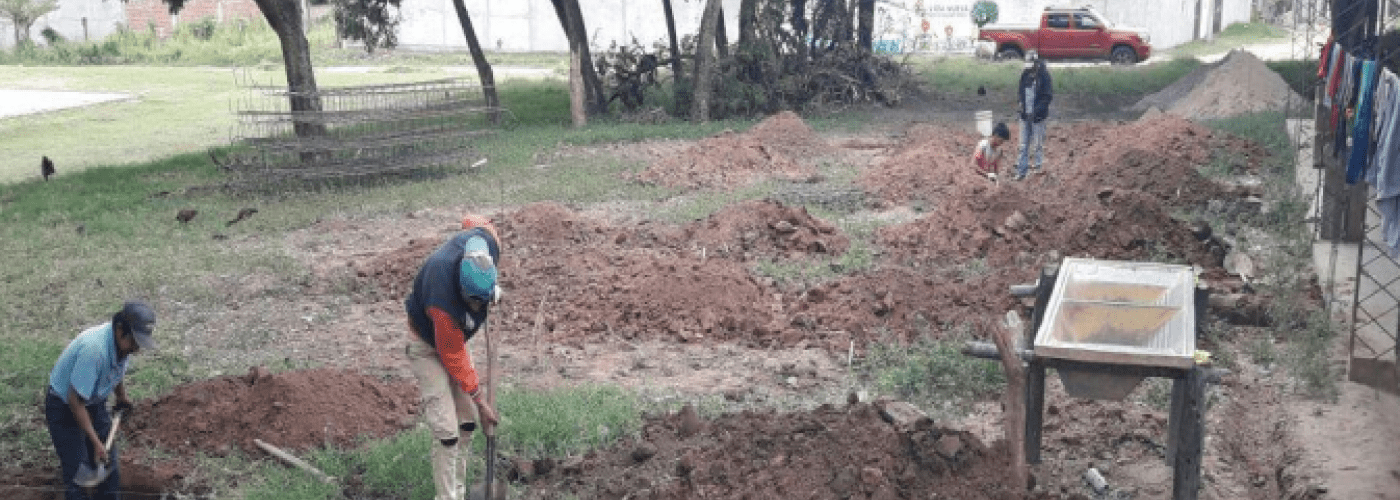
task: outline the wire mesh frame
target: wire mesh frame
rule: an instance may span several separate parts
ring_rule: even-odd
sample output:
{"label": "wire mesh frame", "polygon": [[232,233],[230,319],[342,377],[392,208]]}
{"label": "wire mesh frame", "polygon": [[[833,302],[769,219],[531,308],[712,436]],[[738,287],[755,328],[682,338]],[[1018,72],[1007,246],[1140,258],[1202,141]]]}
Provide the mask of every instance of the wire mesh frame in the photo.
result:
{"label": "wire mesh frame", "polygon": [[[1326,267],[1333,280],[1346,276],[1356,277],[1348,296],[1340,296],[1331,287],[1324,292],[1330,310],[1348,310],[1348,380],[1400,394],[1400,370],[1396,355],[1400,347],[1400,261],[1391,256],[1383,234],[1384,216],[1373,200],[1372,190],[1364,184],[1348,185],[1338,181],[1345,160],[1337,161],[1336,133],[1330,125],[1331,110],[1318,99],[1315,107],[1314,168],[1323,169],[1314,191],[1315,199],[1320,200],[1309,219],[1316,221],[1314,237],[1319,241],[1329,241]],[[1366,27],[1380,33],[1395,23],[1386,21],[1388,6],[1384,0],[1376,0],[1378,17]],[[1308,26],[1314,25],[1317,20],[1330,18],[1330,13],[1310,2]],[[1341,252],[1355,252],[1354,262],[1341,258]],[[1350,8],[1367,8],[1366,2],[1354,2]]]}
{"label": "wire mesh frame", "polygon": [[[485,105],[481,86],[472,80],[452,78],[415,82],[345,87],[323,87],[312,93],[293,93],[284,86],[257,84],[244,72],[235,74],[243,94],[235,104],[238,121],[231,141],[247,147],[230,162],[230,167],[247,179],[267,181],[285,178],[320,179],[388,174],[463,163],[473,153],[472,138],[490,131],[487,116],[495,110]],[[290,110],[293,99],[306,100],[311,110]]]}

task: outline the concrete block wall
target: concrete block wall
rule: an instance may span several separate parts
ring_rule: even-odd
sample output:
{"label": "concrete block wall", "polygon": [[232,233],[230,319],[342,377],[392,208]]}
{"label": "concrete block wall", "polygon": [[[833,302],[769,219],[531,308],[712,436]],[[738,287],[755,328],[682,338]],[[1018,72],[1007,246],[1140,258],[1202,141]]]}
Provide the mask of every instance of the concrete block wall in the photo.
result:
{"label": "concrete block wall", "polygon": [[172,16],[167,5],[161,0],[127,0],[126,5],[126,15],[129,27],[135,31],[143,31],[153,27],[157,35],[162,38],[171,36],[181,22],[196,22],[207,17],[221,23],[230,20],[243,18],[261,19],[262,15],[253,0],[191,0],[186,3],[180,13]]}
{"label": "concrete block wall", "polygon": [[[46,28],[52,28],[68,40],[79,42],[90,40],[99,40],[116,31],[124,22],[125,18],[123,2],[110,0],[61,0],[57,10],[39,18],[30,28],[29,39],[40,45],[47,44],[41,33]],[[8,20],[0,20],[0,49],[11,50],[15,46],[14,25]]]}

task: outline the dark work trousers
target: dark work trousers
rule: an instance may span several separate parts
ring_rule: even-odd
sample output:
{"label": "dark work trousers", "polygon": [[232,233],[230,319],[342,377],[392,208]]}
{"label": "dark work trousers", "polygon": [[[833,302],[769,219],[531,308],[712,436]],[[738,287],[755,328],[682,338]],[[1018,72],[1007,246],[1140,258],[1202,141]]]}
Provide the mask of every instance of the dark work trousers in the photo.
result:
{"label": "dark work trousers", "polygon": [[[48,430],[60,460],[62,477],[65,488],[65,500],[84,500],[89,498],[85,490],[73,481],[81,463],[96,464],[89,440],[81,429],[65,399],[56,395],[50,390],[47,395],[45,407]],[[114,441],[109,465],[112,469],[110,476],[95,488],[96,498],[104,500],[116,500],[120,498],[119,456]],[[106,407],[105,399],[85,405],[94,429],[104,442],[111,427],[112,419]]]}

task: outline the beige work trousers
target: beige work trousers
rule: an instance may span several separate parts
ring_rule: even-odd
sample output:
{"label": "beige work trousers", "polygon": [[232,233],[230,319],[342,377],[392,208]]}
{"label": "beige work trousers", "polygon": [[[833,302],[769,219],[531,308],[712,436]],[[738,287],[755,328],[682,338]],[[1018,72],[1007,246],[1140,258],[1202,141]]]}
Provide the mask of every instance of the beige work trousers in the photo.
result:
{"label": "beige work trousers", "polygon": [[[470,397],[451,378],[441,361],[435,348],[421,339],[410,324],[405,353],[413,373],[419,384],[421,399],[420,410],[430,430],[437,441],[431,445],[431,458],[434,471],[434,481],[438,500],[457,500],[465,497],[465,466],[469,456],[472,433],[460,434],[460,424],[478,421],[477,407]],[[442,442],[456,440],[456,445],[448,446]]]}

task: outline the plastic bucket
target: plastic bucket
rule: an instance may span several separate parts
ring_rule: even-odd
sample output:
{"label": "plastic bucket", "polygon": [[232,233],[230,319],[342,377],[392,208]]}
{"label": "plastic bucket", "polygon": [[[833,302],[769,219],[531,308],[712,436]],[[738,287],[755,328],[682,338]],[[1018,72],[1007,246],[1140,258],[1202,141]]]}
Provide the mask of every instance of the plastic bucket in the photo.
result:
{"label": "plastic bucket", "polygon": [[975,111],[975,123],[977,131],[983,136],[991,136],[993,129],[993,111],[987,110]]}

